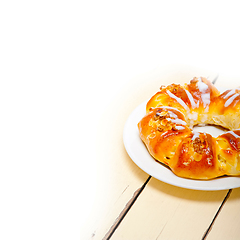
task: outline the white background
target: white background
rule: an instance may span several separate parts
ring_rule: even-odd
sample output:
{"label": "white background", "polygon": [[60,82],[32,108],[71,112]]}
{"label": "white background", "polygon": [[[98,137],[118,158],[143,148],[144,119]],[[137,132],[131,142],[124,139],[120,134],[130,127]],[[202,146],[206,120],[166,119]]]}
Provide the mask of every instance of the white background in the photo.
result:
{"label": "white background", "polygon": [[173,63],[179,63],[208,68],[219,73],[225,73],[239,76],[240,37],[239,32],[239,5],[237,1],[81,1],[10,1],[0,2],[0,227],[0,239],[80,239],[80,229],[90,210],[95,195],[94,180],[96,171],[94,163],[98,160],[94,153],[95,116],[101,115],[111,99],[115,97],[131,78],[160,66]]}

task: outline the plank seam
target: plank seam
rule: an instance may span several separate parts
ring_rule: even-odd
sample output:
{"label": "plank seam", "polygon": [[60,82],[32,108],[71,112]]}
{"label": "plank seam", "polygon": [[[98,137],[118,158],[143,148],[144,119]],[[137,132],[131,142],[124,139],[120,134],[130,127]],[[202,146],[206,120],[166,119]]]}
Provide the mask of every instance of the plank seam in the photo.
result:
{"label": "plank seam", "polygon": [[148,178],[141,187],[134,192],[133,196],[128,202],[124,208],[119,215],[114,223],[104,237],[103,240],[109,240],[112,236],[113,234],[119,226],[122,221],[125,217],[142,192],[151,178],[151,176],[148,177]]}
{"label": "plank seam", "polygon": [[229,189],[229,190],[220,206],[211,223],[206,231],[203,236],[202,240],[205,240],[210,232],[215,222],[215,221],[223,207],[230,195],[232,191],[232,189]]}
{"label": "plank seam", "polygon": [[[114,223],[104,237],[103,240],[109,240],[112,236],[116,230],[119,226],[122,221],[125,217],[142,192],[151,178],[151,176],[148,177],[148,178],[142,186],[141,188],[137,189],[134,193],[133,197],[129,200],[125,207],[121,212]],[[212,84],[215,84],[218,77],[218,74],[215,78],[214,80],[213,78]],[[208,232],[206,232],[205,236]],[[211,225],[213,223],[212,221]],[[216,215],[215,216],[216,218]]]}

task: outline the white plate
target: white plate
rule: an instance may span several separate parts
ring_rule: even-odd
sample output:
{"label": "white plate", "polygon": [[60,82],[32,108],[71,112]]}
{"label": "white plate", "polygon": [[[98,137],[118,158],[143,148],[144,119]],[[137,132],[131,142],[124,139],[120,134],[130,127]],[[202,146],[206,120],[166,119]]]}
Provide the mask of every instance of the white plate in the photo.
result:
{"label": "white plate", "polygon": [[140,138],[138,129],[137,125],[140,120],[145,116],[146,110],[146,102],[143,102],[133,111],[127,120],[125,124],[123,135],[123,139],[125,147],[131,159],[143,170],[147,173],[155,178],[172,185],[185,188],[199,190],[206,190],[210,191],[215,190],[220,190],[231,189],[240,187],[240,177],[223,177],[212,180],[194,180],[182,178],[175,175],[170,169],[159,163],[155,161],[148,151],[144,144]]}

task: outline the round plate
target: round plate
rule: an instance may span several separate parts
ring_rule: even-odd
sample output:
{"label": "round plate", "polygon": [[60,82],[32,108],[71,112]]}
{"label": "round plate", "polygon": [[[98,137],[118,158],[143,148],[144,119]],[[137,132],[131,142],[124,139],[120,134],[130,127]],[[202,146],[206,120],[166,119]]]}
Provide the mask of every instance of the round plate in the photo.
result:
{"label": "round plate", "polygon": [[124,127],[123,138],[124,143],[126,150],[131,158],[135,163],[139,167],[144,171],[155,178],[172,185],[189,189],[202,190],[212,191],[213,190],[220,190],[231,189],[240,187],[240,177],[222,177],[211,180],[195,180],[182,178],[177,176],[167,167],[155,161],[153,157],[149,153],[145,145],[140,138],[138,129],[137,125],[140,120],[145,116],[146,112],[146,102],[143,102],[133,111],[127,120]]}

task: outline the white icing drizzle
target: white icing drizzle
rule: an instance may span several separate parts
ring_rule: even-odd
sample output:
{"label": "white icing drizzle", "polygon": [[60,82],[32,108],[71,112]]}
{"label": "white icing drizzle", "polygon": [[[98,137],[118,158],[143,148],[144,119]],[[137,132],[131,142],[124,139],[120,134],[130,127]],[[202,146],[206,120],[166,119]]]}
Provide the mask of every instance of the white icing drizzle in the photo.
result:
{"label": "white icing drizzle", "polygon": [[205,107],[210,104],[210,93],[202,93],[202,98],[204,106]]}
{"label": "white icing drizzle", "polygon": [[184,121],[178,118],[176,119],[166,118],[166,120],[171,121],[173,123],[184,125],[186,125],[188,124]]}
{"label": "white icing drizzle", "polygon": [[175,118],[175,119],[179,117],[174,113],[171,111],[169,111],[170,116],[171,118]]}
{"label": "white icing drizzle", "polygon": [[175,129],[179,130],[183,130],[186,129],[182,126],[175,126]]}
{"label": "white icing drizzle", "polygon": [[224,107],[228,107],[233,101],[235,98],[239,96],[239,94],[237,93],[232,96],[225,102]]}
{"label": "white icing drizzle", "polygon": [[240,138],[240,136],[233,132],[234,131],[230,131],[226,133],[230,133],[232,135],[236,138]]}
{"label": "white icing drizzle", "polygon": [[196,108],[197,106],[197,105],[194,100],[192,95],[188,90],[184,89],[190,101],[192,108]]}
{"label": "white icing drizzle", "polygon": [[169,131],[166,131],[162,133],[161,136],[165,136],[168,132]]}
{"label": "white icing drizzle", "polygon": [[[187,125],[187,124],[184,120],[180,119],[179,119],[178,115],[173,112],[168,110],[167,108],[174,110],[176,110],[181,113],[179,110],[171,107],[167,107],[165,108],[166,107],[162,108],[167,111],[168,111],[168,112],[170,116],[170,118],[166,118],[166,120],[171,121],[173,123],[183,125]],[[176,126],[176,129],[179,130],[185,129],[184,127],[180,126]],[[160,115],[160,113],[157,113],[157,115]]]}
{"label": "white icing drizzle", "polygon": [[[164,108],[163,109],[164,111],[168,111],[169,114],[171,118],[178,118],[178,116],[174,113],[173,112],[168,110]],[[156,115],[161,116],[161,112],[157,112]]]}
{"label": "white icing drizzle", "polygon": [[233,89],[228,92],[223,98],[225,99],[233,95],[236,91],[236,90],[240,90],[240,88],[235,88],[237,89]]}
{"label": "white icing drizzle", "polygon": [[[201,81],[198,81],[198,86],[200,93],[201,91],[201,96],[203,103],[204,107],[208,106],[210,103],[210,92],[206,92],[208,89],[208,85],[203,82],[202,81],[200,77],[200,79]],[[208,107],[207,109],[206,107],[205,112],[208,111]]]}
{"label": "white icing drizzle", "polygon": [[187,110],[189,110],[188,106],[186,105],[182,99],[176,96],[168,90],[167,91],[167,92],[170,97],[176,99],[174,100],[178,100],[176,101],[181,105]]}
{"label": "white icing drizzle", "polygon": [[197,104],[197,108],[199,108],[199,105],[200,103],[198,99]]}
{"label": "white icing drizzle", "polygon": [[203,80],[201,78],[197,79],[199,80],[198,83],[198,87],[200,91],[200,92],[204,92],[208,89],[208,85],[201,81]]}
{"label": "white icing drizzle", "polygon": [[164,108],[162,109],[168,111],[169,109],[177,111],[182,114],[183,114],[181,111],[176,108],[168,106],[163,106],[165,107],[161,107],[159,108]]}
{"label": "white icing drizzle", "polygon": [[192,138],[192,140],[195,140],[198,136],[199,138],[200,133],[198,132],[194,132],[193,130],[193,134],[194,134]]}
{"label": "white icing drizzle", "polygon": [[231,96],[235,93],[235,89],[232,89],[231,91],[226,94],[223,98],[225,99]]}

